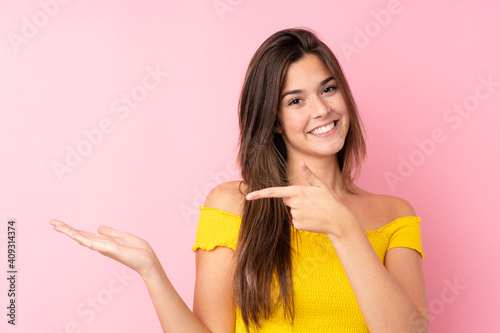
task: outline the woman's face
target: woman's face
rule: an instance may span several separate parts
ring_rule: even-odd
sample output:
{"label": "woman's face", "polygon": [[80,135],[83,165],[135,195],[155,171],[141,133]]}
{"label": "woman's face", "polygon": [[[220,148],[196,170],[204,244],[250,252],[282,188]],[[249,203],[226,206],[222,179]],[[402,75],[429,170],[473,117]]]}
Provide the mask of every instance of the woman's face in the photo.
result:
{"label": "woman's face", "polygon": [[295,154],[296,158],[311,156],[319,157],[324,156],[330,156],[339,152],[343,146],[349,127],[349,114],[342,94],[337,88],[337,83],[329,69],[317,55],[309,54],[298,61],[289,65],[280,97],[278,113],[278,123],[274,131],[282,135],[290,157]]}

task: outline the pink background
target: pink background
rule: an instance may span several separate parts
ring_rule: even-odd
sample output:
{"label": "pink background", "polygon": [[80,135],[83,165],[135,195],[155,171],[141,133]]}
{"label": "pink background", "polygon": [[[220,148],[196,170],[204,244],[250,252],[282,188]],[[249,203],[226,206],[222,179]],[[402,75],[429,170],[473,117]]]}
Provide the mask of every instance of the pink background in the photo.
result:
{"label": "pink background", "polygon": [[[188,304],[192,304],[195,267],[191,247],[195,237],[199,206],[214,184],[239,177],[234,164],[238,131],[236,108],[244,72],[252,55],[264,39],[282,27],[309,26],[335,51],[346,72],[365,123],[369,153],[358,184],[369,191],[400,196],[410,201],[421,217],[425,256],[423,260],[431,318],[430,332],[498,332],[499,269],[498,260],[498,161],[500,88],[499,5],[494,1],[283,1],[243,1],[239,0],[169,1],[16,1],[0,2],[0,260],[3,273],[7,271],[6,232],[9,218],[17,221],[18,306],[16,327],[6,324],[7,280],[0,278],[0,332],[156,332],[161,330],[144,284],[135,273],[110,260],[81,247],[51,229],[48,223],[53,217],[91,231],[104,223],[142,236],[154,247],[175,287]],[[67,165],[68,148],[86,154],[57,176],[53,164]],[[132,94],[134,100],[127,107],[122,98]],[[149,77],[151,70],[167,74]]]}

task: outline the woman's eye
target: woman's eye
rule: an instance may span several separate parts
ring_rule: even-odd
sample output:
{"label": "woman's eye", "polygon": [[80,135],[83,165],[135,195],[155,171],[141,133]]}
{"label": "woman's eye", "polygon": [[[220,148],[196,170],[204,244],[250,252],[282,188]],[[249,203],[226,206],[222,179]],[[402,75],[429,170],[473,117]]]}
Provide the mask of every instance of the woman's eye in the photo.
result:
{"label": "woman's eye", "polygon": [[328,93],[333,91],[337,89],[337,87],[335,86],[330,86],[328,87],[327,87],[323,89],[323,93]]}
{"label": "woman's eye", "polygon": [[292,100],[287,104],[290,105],[294,105],[299,103],[301,101],[299,100],[301,99],[297,98]]}

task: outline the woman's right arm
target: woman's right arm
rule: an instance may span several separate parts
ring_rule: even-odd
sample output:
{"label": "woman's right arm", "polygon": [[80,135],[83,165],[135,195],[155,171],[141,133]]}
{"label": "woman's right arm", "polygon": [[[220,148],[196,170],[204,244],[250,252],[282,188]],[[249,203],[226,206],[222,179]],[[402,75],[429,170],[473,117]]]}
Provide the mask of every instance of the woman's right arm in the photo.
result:
{"label": "woman's right arm", "polygon": [[49,222],[54,226],[54,230],[61,232],[87,248],[94,250],[129,267],[138,272],[145,282],[164,332],[211,332],[208,328],[194,315],[173,287],[155,253],[146,241],[132,234],[116,230],[106,226],[99,227],[97,234],[75,229],[61,221],[53,220]]}
{"label": "woman's right arm", "polygon": [[[235,322],[235,306],[233,300],[233,280],[235,259],[233,249],[224,246],[220,246],[210,251],[199,249],[196,252],[196,278],[193,311],[198,318],[213,332],[234,332]],[[240,193],[241,182],[237,181],[229,181],[221,184],[214,188],[207,196],[204,206],[215,208],[237,215],[242,215],[244,200],[244,196]]]}
{"label": "woman's right arm", "polygon": [[142,275],[153,303],[164,332],[218,332],[225,333],[234,332],[234,309],[232,305],[232,299],[231,286],[232,276],[229,272],[228,265],[231,261],[233,250],[223,247],[219,247],[211,251],[198,250],[196,254],[196,273],[195,294],[193,312],[189,309],[171,284],[163,269],[159,268]]}
{"label": "woman's right arm", "polygon": [[235,311],[233,303],[233,271],[232,264],[234,251],[226,247],[217,247],[210,251],[198,249],[196,252],[196,274],[195,291],[193,305],[193,312],[206,326],[212,332],[234,332],[235,322]]}
{"label": "woman's right arm", "polygon": [[161,325],[164,332],[215,332],[208,329],[201,320],[197,318],[184,302],[170,282],[163,268],[159,267],[141,275],[146,285]]}
{"label": "woman's right arm", "polygon": [[170,282],[160,262],[149,244],[139,237],[104,226],[99,227],[97,234],[75,229],[61,221],[54,220],[50,222],[56,230],[68,236],[80,244],[115,260],[131,268],[139,273],[146,285],[162,327],[163,332],[215,332],[228,333],[234,331],[234,325],[231,288],[226,288],[231,285],[232,275],[224,274],[224,267],[230,267],[231,260],[227,260],[232,254],[233,250],[226,248],[217,248],[209,252],[201,250],[197,250],[197,276],[195,298],[195,314],[189,309]]}
{"label": "woman's right arm", "polygon": [[[234,322],[235,312],[232,299],[233,259],[233,250],[226,247],[217,247],[209,252],[199,249],[196,253],[196,279],[193,312],[187,306],[172,285],[154,251],[146,241],[134,235],[104,226],[99,227],[97,234],[75,229],[61,221],[52,220],[51,223],[56,231],[63,233],[85,247],[96,251],[129,267],[139,273],[146,285],[164,332],[206,332],[225,333],[234,332]],[[226,191],[223,184],[210,193],[204,205],[212,207],[232,211],[231,195]]]}

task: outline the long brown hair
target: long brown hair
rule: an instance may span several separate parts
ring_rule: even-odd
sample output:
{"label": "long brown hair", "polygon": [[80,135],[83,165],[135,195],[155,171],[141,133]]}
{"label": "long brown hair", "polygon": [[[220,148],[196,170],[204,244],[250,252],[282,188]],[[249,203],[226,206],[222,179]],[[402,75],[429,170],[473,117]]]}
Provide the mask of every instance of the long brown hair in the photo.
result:
{"label": "long brown hair", "polygon": [[[343,148],[339,151],[338,156],[344,187],[349,191],[353,181],[353,173],[357,175],[366,151],[362,126],[352,94],[341,68],[331,50],[310,31],[302,29],[286,29],[278,32],[269,37],[258,49],[251,60],[246,75],[240,98],[239,111],[240,136],[239,141],[239,160],[243,180],[246,184],[248,192],[269,187],[290,185],[287,176],[287,151],[282,136],[273,131],[277,118],[280,93],[283,87],[284,79],[289,65],[298,61],[308,54],[314,54],[320,57],[336,79],[339,90],[343,95],[350,117],[350,126]],[[251,325],[259,327],[262,320],[269,318],[280,303],[286,317],[293,322],[294,312],[293,297],[291,231],[291,216],[282,199],[269,198],[245,202],[236,252],[237,259],[234,280],[234,300],[240,311],[247,331]]]}

